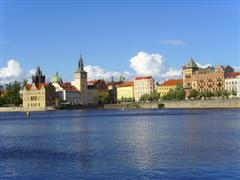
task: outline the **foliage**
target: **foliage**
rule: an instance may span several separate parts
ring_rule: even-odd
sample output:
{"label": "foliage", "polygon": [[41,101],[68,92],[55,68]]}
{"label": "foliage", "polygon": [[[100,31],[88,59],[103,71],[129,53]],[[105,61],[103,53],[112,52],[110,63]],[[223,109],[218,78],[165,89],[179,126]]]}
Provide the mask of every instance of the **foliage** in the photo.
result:
{"label": "foliage", "polygon": [[150,94],[145,94],[140,97],[139,101],[145,102],[148,101],[152,102],[153,101],[157,101],[161,98],[160,97],[159,93],[155,92],[151,92]]}
{"label": "foliage", "polygon": [[224,90],[222,94],[223,96],[228,98],[230,94],[226,89],[225,92]]}
{"label": "foliage", "polygon": [[162,96],[162,100],[181,100],[185,99],[185,94],[184,89],[182,85],[177,85],[175,89],[170,89],[167,94]]}
{"label": "foliage", "polygon": [[232,96],[236,96],[237,94],[237,92],[233,89],[232,88],[231,94]]}
{"label": "foliage", "polygon": [[198,99],[199,95],[199,91],[198,91],[195,89],[191,89],[188,96],[188,99],[193,99],[191,98],[195,99]]}
{"label": "foliage", "polygon": [[122,97],[120,100],[120,102],[135,102],[135,98],[127,97]]}
{"label": "foliage", "polygon": [[101,104],[110,104],[112,100],[109,94],[105,94],[107,95],[100,95],[99,98],[98,103]]}
{"label": "foliage", "polygon": [[223,93],[219,90],[216,90],[214,93],[215,98],[216,97],[220,97],[222,94]]}
{"label": "foliage", "polygon": [[10,83],[5,85],[6,94],[2,97],[1,97],[0,101],[0,105],[8,104],[15,105],[20,105],[22,102],[22,100],[20,96],[21,84],[21,83],[16,81],[12,83]]}

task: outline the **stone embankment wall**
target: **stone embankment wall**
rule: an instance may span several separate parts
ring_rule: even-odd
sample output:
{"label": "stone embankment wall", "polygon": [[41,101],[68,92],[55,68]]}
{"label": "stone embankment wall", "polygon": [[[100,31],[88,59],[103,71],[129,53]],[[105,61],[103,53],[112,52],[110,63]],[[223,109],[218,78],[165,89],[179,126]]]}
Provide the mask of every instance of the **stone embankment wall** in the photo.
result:
{"label": "stone embankment wall", "polygon": [[117,104],[105,105],[104,108],[109,109],[119,109],[123,108],[127,109],[140,108],[240,108],[240,99],[220,99],[216,100],[202,100],[194,101],[196,100],[186,101],[163,101],[148,103],[121,104]]}
{"label": "stone embankment wall", "polygon": [[0,107],[0,112],[19,112],[34,111],[47,111],[56,110],[52,107],[49,107],[36,109],[32,110],[28,110],[21,107]]}

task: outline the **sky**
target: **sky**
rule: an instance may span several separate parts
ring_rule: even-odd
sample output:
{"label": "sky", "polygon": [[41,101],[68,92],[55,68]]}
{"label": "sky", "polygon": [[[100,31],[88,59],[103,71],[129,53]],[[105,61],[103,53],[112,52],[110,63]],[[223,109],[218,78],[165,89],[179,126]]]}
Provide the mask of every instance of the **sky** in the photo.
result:
{"label": "sky", "polygon": [[1,34],[0,38],[1,52],[0,83],[6,83],[15,80],[28,79],[37,67],[39,65],[49,79],[57,70],[62,77],[64,81],[72,81],[74,72],[77,67],[77,63],[81,53],[89,79],[103,78],[109,79],[113,76],[116,80],[121,74],[130,79],[137,75],[151,75],[160,81],[167,79],[180,77],[183,64],[191,57],[201,66],[222,64],[240,67],[240,31],[239,26],[240,18],[240,0],[201,0],[197,1],[185,0],[181,1],[173,0],[145,0],[112,0],[83,0],[79,1],[73,0],[37,0],[33,1],[27,0],[0,0],[1,10]]}

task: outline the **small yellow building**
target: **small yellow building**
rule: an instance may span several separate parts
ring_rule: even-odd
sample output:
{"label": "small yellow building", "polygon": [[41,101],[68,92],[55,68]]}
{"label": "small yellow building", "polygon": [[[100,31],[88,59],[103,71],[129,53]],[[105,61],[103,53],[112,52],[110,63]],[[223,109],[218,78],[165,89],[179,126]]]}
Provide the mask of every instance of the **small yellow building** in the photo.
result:
{"label": "small yellow building", "polygon": [[160,95],[161,98],[162,96],[167,94],[170,89],[175,89],[177,85],[181,85],[183,84],[183,80],[181,79],[170,79],[172,80],[168,80],[164,82],[158,86],[157,87],[157,91]]}
{"label": "small yellow building", "polygon": [[36,85],[34,83],[32,84],[27,84],[23,89],[21,92],[23,101],[23,107],[24,111],[34,111],[45,110],[48,106],[52,106],[55,105],[55,96],[56,98],[55,90],[54,86],[50,83],[40,83]]}
{"label": "small yellow building", "polygon": [[134,83],[132,82],[125,82],[123,83],[118,85],[117,88],[117,100],[121,100],[123,98],[134,98]]}

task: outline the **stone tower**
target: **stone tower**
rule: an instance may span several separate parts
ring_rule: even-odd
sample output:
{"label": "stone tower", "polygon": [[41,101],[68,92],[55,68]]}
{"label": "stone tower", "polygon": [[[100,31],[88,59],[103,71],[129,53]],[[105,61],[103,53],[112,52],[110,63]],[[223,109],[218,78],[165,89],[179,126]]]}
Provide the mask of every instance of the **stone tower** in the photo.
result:
{"label": "stone tower", "polygon": [[188,95],[189,91],[192,89],[193,77],[192,79],[193,75],[193,74],[198,68],[197,64],[196,64],[192,58],[190,58],[187,63],[187,65],[186,63],[183,67],[183,72],[182,70],[183,76],[183,86],[187,95]]}
{"label": "stone tower", "polygon": [[84,66],[82,57],[81,55],[78,63],[78,67],[75,73],[74,74],[74,80],[73,85],[80,91],[81,97],[80,95],[80,100],[81,104],[87,104],[87,73],[88,72],[84,71]]}
{"label": "stone tower", "polygon": [[39,66],[38,66],[36,70],[35,76],[34,74],[32,77],[32,84],[33,82],[36,86],[41,83],[45,83],[45,76],[42,72]]}

